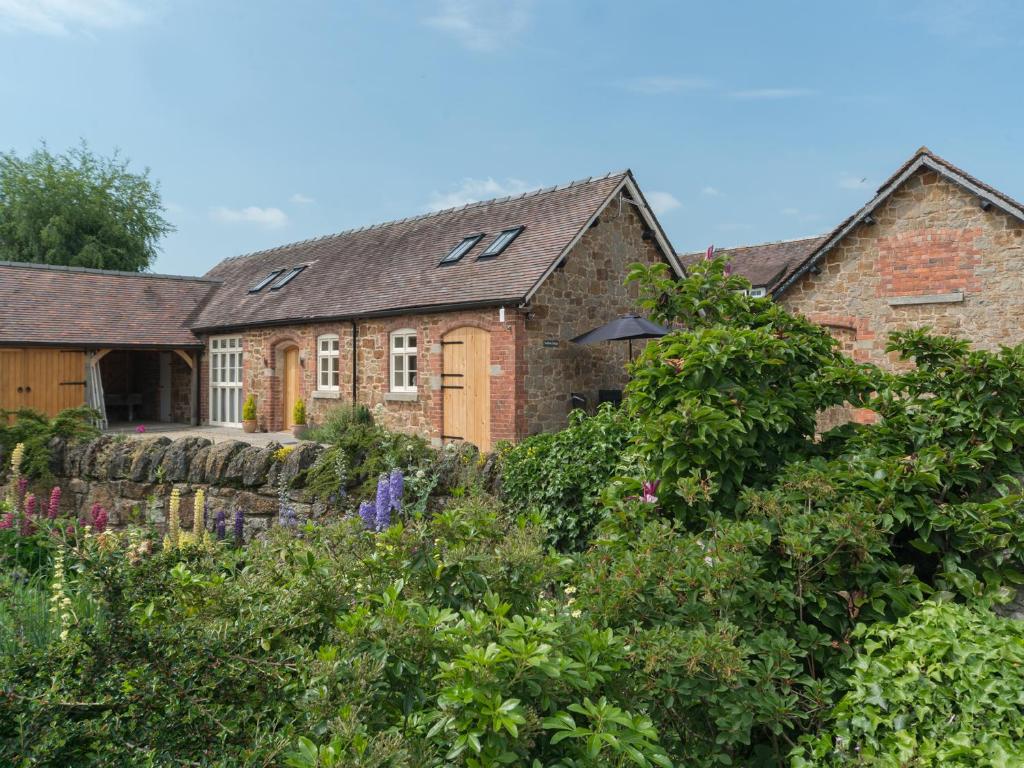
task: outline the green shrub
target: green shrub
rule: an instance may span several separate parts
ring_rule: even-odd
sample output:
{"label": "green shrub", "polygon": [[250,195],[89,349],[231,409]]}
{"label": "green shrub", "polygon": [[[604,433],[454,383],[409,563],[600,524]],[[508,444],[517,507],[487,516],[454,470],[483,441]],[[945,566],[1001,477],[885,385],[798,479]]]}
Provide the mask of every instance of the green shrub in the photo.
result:
{"label": "green shrub", "polygon": [[974,610],[961,605],[928,603],[896,624],[861,628],[859,639],[860,650],[853,664],[848,690],[829,715],[826,730],[806,740],[794,753],[793,768],[816,766],[1007,766],[1024,764],[1024,623],[999,618],[984,610]]}
{"label": "green shrub", "polygon": [[364,405],[340,405],[327,411],[322,422],[311,427],[307,434],[308,439],[318,442],[330,444],[337,444],[342,440],[342,436],[353,426],[372,426],[374,422],[371,411]]}
{"label": "green shrub", "polygon": [[513,446],[505,444],[498,447],[501,460],[501,493],[503,500],[512,513],[541,516],[548,529],[550,542],[562,550],[573,550],[585,547],[591,531],[601,516],[600,495],[620,466],[634,436],[636,425],[624,411],[605,403],[593,417],[577,410],[570,414],[569,427],[557,433],[532,436]]}
{"label": "green shrub", "polygon": [[[14,411],[0,411],[0,445],[4,459],[0,467],[0,479],[8,471],[7,460],[16,445],[22,442],[25,446],[25,455],[21,467],[22,474],[31,478],[46,478],[51,477],[49,443],[54,437],[83,440],[97,436],[100,430],[94,425],[99,414],[93,409],[86,407],[62,410],[52,419],[36,411],[25,409]],[[6,423],[13,416],[12,424]]]}
{"label": "green shrub", "polygon": [[295,425],[300,426],[306,425],[307,421],[306,403],[302,398],[298,398],[293,407],[293,421]]}
{"label": "green shrub", "polygon": [[242,417],[243,421],[253,421],[257,419],[256,399],[254,394],[250,393],[246,398],[243,404],[242,411]]}

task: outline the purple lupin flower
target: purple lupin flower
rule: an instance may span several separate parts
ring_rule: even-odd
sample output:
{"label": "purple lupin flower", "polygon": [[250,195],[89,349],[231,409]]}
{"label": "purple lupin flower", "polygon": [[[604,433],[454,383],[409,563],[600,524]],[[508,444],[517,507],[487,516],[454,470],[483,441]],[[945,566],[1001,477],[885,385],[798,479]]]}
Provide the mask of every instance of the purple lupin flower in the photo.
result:
{"label": "purple lupin flower", "polygon": [[241,508],[236,510],[234,518],[234,535],[235,543],[238,547],[243,543],[244,537],[244,514]]}
{"label": "purple lupin flower", "polygon": [[379,479],[376,497],[375,512],[375,529],[379,532],[385,530],[390,524],[390,513],[391,509],[390,490],[390,481],[387,474],[382,474]]}
{"label": "purple lupin flower", "polygon": [[59,508],[62,492],[60,486],[55,486],[51,491],[47,513],[47,517],[52,520],[57,518],[59,514]]}
{"label": "purple lupin flower", "polygon": [[18,480],[16,488],[16,509],[22,509],[27,491],[28,483],[28,478],[22,475]]}
{"label": "purple lupin flower", "polygon": [[389,480],[389,491],[390,509],[395,512],[401,512],[404,490],[404,476],[401,470],[396,468],[391,472]]}
{"label": "purple lupin flower", "polygon": [[705,261],[711,261],[714,259],[715,249],[715,245],[710,245],[707,249],[705,253]]}
{"label": "purple lupin flower", "polygon": [[108,523],[108,512],[98,503],[93,505],[90,514],[92,525],[97,533],[101,533],[105,531]]}
{"label": "purple lupin flower", "polygon": [[358,513],[366,529],[374,530],[376,514],[373,505],[368,501],[363,500],[359,507]]}
{"label": "purple lupin flower", "polygon": [[34,494],[29,493],[25,496],[23,513],[21,523],[21,535],[26,536],[31,535],[34,530],[34,524],[32,519],[36,511],[37,501]]}
{"label": "purple lupin flower", "polygon": [[12,529],[14,520],[13,517],[13,513],[6,513],[0,520],[0,529]]}
{"label": "purple lupin flower", "polygon": [[731,276],[733,272],[733,267],[731,262],[725,265],[724,270],[724,275],[727,277]]}
{"label": "purple lupin flower", "polygon": [[226,536],[226,516],[224,510],[222,509],[217,512],[215,518],[215,522],[214,526],[216,539],[219,541],[223,541]]}

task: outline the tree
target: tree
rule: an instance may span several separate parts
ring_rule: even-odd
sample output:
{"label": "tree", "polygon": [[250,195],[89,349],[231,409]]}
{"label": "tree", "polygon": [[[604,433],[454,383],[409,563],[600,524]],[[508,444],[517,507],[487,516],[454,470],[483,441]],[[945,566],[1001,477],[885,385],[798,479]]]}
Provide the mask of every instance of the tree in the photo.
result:
{"label": "tree", "polygon": [[150,179],[148,168],[137,174],[129,169],[128,162],[117,153],[108,158],[98,157],[83,143],[64,154],[52,154],[45,144],[24,158],[12,153],[0,153],[0,259],[14,261],[143,272],[155,259],[158,240],[174,228],[165,220],[157,183]]}

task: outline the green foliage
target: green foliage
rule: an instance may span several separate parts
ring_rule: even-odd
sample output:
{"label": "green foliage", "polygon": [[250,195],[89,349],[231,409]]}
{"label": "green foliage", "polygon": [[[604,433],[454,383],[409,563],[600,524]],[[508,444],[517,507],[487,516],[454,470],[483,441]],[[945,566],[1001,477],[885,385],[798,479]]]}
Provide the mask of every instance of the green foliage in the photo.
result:
{"label": "green foliage", "polygon": [[860,651],[853,662],[848,691],[829,714],[827,730],[805,739],[794,755],[793,768],[808,766],[1007,766],[1024,764],[1024,624],[958,605],[928,603],[896,624],[860,628]]}
{"label": "green foliage", "polygon": [[307,421],[306,403],[302,398],[298,398],[293,407],[293,421],[295,425],[302,426],[306,425]]}
{"label": "green foliage", "polygon": [[543,519],[549,531],[549,542],[564,551],[585,548],[591,531],[601,516],[600,495],[622,461],[623,455],[631,443],[636,427],[625,411],[605,403],[593,417],[577,410],[570,414],[568,428],[557,433],[532,436],[515,445],[504,444],[497,447],[501,460],[501,491],[503,500],[513,513],[523,513]]}
{"label": "green foliage", "polygon": [[242,407],[242,419],[245,421],[253,421],[257,419],[256,400],[254,393],[250,393],[245,400]]}
{"label": "green foliage", "polygon": [[785,463],[816,453],[814,439],[818,411],[862,396],[869,390],[870,378],[842,357],[828,331],[790,314],[772,301],[749,298],[738,291],[749,283],[726,274],[724,259],[693,264],[686,280],[669,280],[666,265],[635,266],[629,277],[639,282],[646,306],[662,321],[682,324],[685,328],[650,342],[632,367],[632,378],[627,390],[627,406],[640,424],[637,442],[638,455],[651,478],[661,480],[660,497],[664,506],[675,513],[702,516],[711,510],[735,508],[744,489],[766,487]]}
{"label": "green foliage", "polygon": [[311,427],[307,434],[308,439],[318,442],[330,444],[336,444],[341,442],[345,434],[354,426],[372,426],[374,422],[371,411],[364,405],[343,405],[331,409],[326,413],[322,422]]}
{"label": "green foliage", "polygon": [[97,157],[84,143],[64,154],[52,154],[45,145],[23,158],[11,153],[0,153],[0,259],[15,261],[132,271],[146,270],[155,258],[159,239],[174,228],[164,218],[157,184],[150,179],[148,170],[138,173],[129,170],[128,163],[116,154],[109,158]]}
{"label": "green foliage", "polygon": [[[36,411],[25,409],[14,411],[0,411],[0,446],[4,457],[9,457],[17,443],[24,443],[25,453],[21,466],[21,474],[31,478],[47,478],[51,476],[49,443],[55,436],[73,440],[87,440],[100,434],[94,423],[98,415],[96,411],[87,407],[62,410],[52,419]],[[5,458],[4,465],[0,467],[0,477],[8,470]],[[14,421],[7,422],[12,416]]]}
{"label": "green foliage", "polygon": [[433,517],[372,535],[351,519],[292,532],[283,528],[241,550],[187,546],[140,559],[123,541],[93,537],[67,553],[69,583],[103,603],[103,622],[76,617],[67,638],[40,650],[25,643],[0,666],[0,763],[80,766],[195,763],[218,767],[244,764],[438,766],[541,765],[545,766],[670,765],[651,721],[621,698],[617,679],[631,668],[625,637],[590,625],[555,586],[571,563],[544,548],[542,531],[505,520],[495,504],[474,496]]}
{"label": "green foliage", "polygon": [[381,474],[400,468],[409,480],[414,480],[419,472],[426,473],[437,459],[436,453],[422,437],[390,431],[378,426],[356,414],[355,418],[336,415],[343,411],[352,414],[350,408],[339,408],[332,412],[332,418],[307,435],[308,439],[331,443],[308,472],[306,486],[311,497],[340,503],[344,498],[351,502],[372,497]]}

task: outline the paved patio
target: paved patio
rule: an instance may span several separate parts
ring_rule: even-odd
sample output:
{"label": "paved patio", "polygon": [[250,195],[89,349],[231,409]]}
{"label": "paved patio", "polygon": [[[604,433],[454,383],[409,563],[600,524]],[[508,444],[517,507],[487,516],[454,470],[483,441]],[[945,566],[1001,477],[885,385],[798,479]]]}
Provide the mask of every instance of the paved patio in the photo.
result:
{"label": "paved patio", "polygon": [[146,436],[165,436],[173,440],[185,437],[204,437],[215,443],[231,440],[237,440],[262,447],[274,442],[284,445],[295,444],[301,441],[296,440],[290,431],[261,433],[245,433],[242,429],[209,425],[192,427],[188,425],[165,423],[143,424],[144,432],[139,432],[140,423],[114,423],[106,431],[107,433]]}

